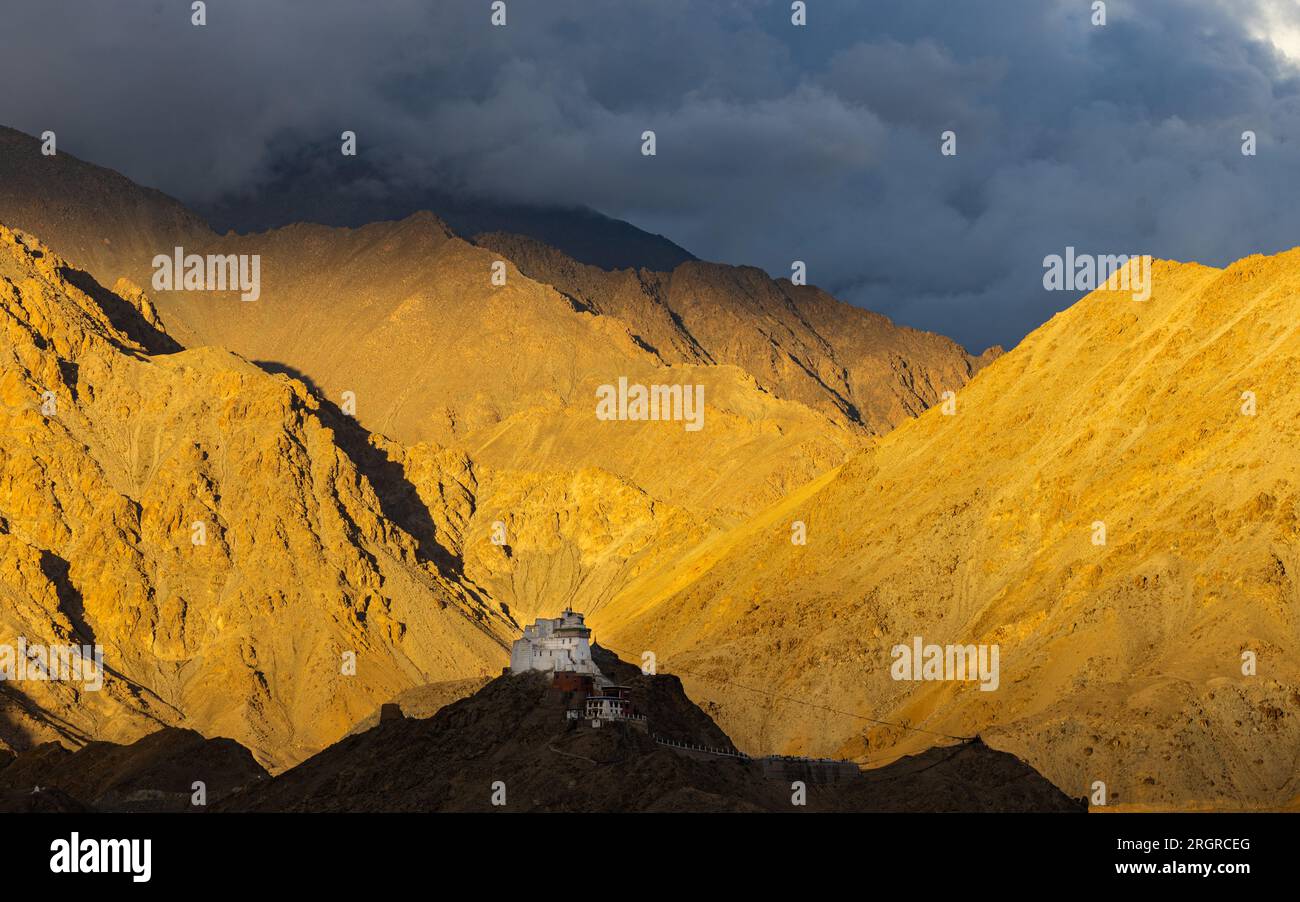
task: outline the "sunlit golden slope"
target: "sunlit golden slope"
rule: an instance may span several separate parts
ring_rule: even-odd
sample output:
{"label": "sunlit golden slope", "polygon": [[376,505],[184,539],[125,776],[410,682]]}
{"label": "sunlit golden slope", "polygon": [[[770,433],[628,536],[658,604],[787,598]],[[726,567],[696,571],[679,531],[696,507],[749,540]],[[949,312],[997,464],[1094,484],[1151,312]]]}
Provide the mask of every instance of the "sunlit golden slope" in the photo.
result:
{"label": "sunlit golden slope", "polygon": [[623,320],[664,363],[723,364],[741,367],[777,397],[798,401],[836,421],[881,434],[938,402],[944,391],[964,384],[976,370],[1002,352],[997,347],[976,359],[946,337],[898,326],[882,315],[840,302],[813,286],[794,286],[788,279],[774,280],[758,269],[695,261],[682,264],[671,272],[621,270],[611,272],[580,263],[529,237],[500,233],[475,236],[475,242],[500,252],[530,277],[553,286],[588,309]]}
{"label": "sunlit golden slope", "polygon": [[[504,235],[480,237],[481,247],[454,235],[430,213],[352,230],[299,225],[248,236],[216,236],[181,204],[65,153],[45,158],[35,138],[0,128],[0,222],[27,230],[108,286],[125,278],[149,292],[172,336],[186,347],[218,346],[265,367],[301,377],[336,403],[353,391],[360,423],[406,444],[427,442],[456,447],[497,468],[528,471],[602,468],[667,502],[733,520],[755,512],[861,448],[864,436],[885,431],[964,384],[983,362],[944,337],[907,329],[811,289],[774,281],[754,268],[689,263],[672,273],[608,272],[581,266],[550,247]],[[591,436],[596,387],[624,377],[644,383],[703,383],[710,424],[703,435],[681,436],[671,429],[624,423]],[[245,304],[233,293],[153,291],[150,282],[154,257],[180,246],[188,253],[260,254],[262,297]],[[492,266],[505,265],[506,285],[491,283]],[[683,454],[697,463],[687,475],[675,464]]]}
{"label": "sunlit golden slope", "polygon": [[[64,153],[47,159],[31,137],[0,128],[0,222],[25,228],[102,281],[130,294],[143,287],[170,335],[187,347],[221,347],[271,370],[292,375],[335,404],[352,392],[361,425],[396,440],[386,447],[396,458],[422,447],[451,470],[428,470],[429,485],[412,480],[428,508],[419,530],[441,521],[440,540],[462,544],[465,577],[516,612],[550,612],[568,603],[585,610],[604,605],[649,571],[666,567],[699,538],[736,524],[844,461],[870,439],[965,383],[983,363],[946,338],[903,328],[809,288],[795,288],[750,268],[692,264],[671,274],[591,269],[541,245],[462,240],[430,213],[351,230],[299,225],[250,236],[217,236],[171,199]],[[233,293],[152,291],[152,260],[179,245],[189,253],[260,254],[262,291],[257,302],[244,303]],[[599,422],[595,417],[596,389],[622,378],[641,384],[700,384],[705,389],[705,428],[693,433],[678,423]],[[495,522],[508,523],[509,554],[489,540]],[[492,266],[505,265],[506,284],[492,284]],[[524,273],[514,265],[514,253],[529,262]]]}
{"label": "sunlit golden slope", "polygon": [[[1300,791],[1300,607],[1296,589],[1300,447],[1300,250],[1270,258],[1250,257],[1223,271],[1192,264],[1156,263],[1154,296],[1143,304],[1120,292],[1096,291],[1036,331],[959,392],[955,416],[933,408],[818,482],[707,545],[676,569],[647,582],[635,602],[610,606],[596,616],[597,637],[619,648],[656,650],[663,666],[683,668],[691,696],[713,701],[720,723],[745,749],[847,753],[877,761],[944,740],[742,690],[752,687],[847,712],[957,735],[980,733],[994,746],[1018,754],[1071,794],[1091,794],[1094,781],[1105,781],[1112,805],[1225,807],[1283,805]],[[981,692],[976,683],[894,681],[890,648],[920,635],[926,642],[1000,645],[1001,680],[997,691]],[[790,523],[807,521],[808,545],[792,545]],[[1258,675],[1243,676],[1243,652],[1257,654]],[[1246,391],[1258,400],[1255,416],[1243,414]],[[1105,545],[1093,544],[1097,521],[1105,524]]]}
{"label": "sunlit golden slope", "polygon": [[[262,235],[224,240],[210,247],[221,253],[259,254],[262,261],[262,298],[254,303],[196,292],[162,292],[154,295],[164,320],[189,338],[187,343],[219,346],[304,378],[336,403],[353,391],[360,422],[403,443],[431,442],[462,449],[486,464],[514,470],[573,470],[598,467],[640,486],[655,497],[708,514],[743,516],[842,460],[862,443],[861,433],[795,402],[781,400],[764,391],[746,371],[734,366],[666,366],[640,344],[624,321],[578,310],[553,287],[528,279],[505,260],[506,285],[494,287],[490,277],[498,255],[452,236],[435,216],[420,213],[401,222],[376,224],[353,230],[300,225]],[[621,376],[636,384],[703,384],[706,409],[704,430],[691,433],[680,423],[599,423],[595,416],[597,386],[616,383]],[[699,464],[685,479],[674,463],[684,454]]]}
{"label": "sunlit golden slope", "polygon": [[[52,737],[132,739],[164,723],[191,726],[210,736],[233,736],[271,764],[287,764],[336,739],[379,703],[412,685],[497,671],[513,627],[502,613],[458,581],[450,552],[420,534],[422,515],[402,472],[386,462],[384,442],[321,406],[299,383],[267,373],[228,352],[210,348],[149,355],[145,346],[167,344],[169,338],[148,323],[147,309],[104,291],[31,239],[0,229],[0,643],[76,641],[102,643],[112,676],[102,692],[79,692],[77,684],[28,681],[4,686],[0,738],[14,746]],[[355,676],[343,673],[347,652],[356,655]],[[194,523],[203,523],[203,543],[196,544]]]}

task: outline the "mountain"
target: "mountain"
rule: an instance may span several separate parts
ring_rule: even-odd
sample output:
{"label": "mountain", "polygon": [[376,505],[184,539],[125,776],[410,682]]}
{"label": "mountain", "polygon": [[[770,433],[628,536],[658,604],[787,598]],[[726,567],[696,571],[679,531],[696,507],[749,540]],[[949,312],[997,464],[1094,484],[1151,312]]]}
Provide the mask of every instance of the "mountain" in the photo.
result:
{"label": "mountain", "polygon": [[[807,811],[1080,811],[1084,809],[1018,760],[976,742],[932,752],[876,772],[820,783],[793,762],[763,762],[681,753],[654,738],[727,749],[731,741],[683,692],[674,676],[646,677],[629,667],[632,698],[648,719],[649,733],[610,721],[599,729],[565,719],[565,700],[541,673],[498,677],[472,695],[445,707],[431,718],[388,720],[346,739],[270,781],[257,782],[214,807],[214,811],[455,812],[793,811],[790,773],[807,784]],[[493,806],[491,798],[503,786],[505,805]]]}
{"label": "mountain", "polygon": [[112,285],[129,273],[136,273],[135,284],[148,287],[148,269],[154,256],[178,245],[186,246],[211,233],[203,221],[175,200],[158,191],[140,186],[114,171],[94,166],[62,153],[52,157],[43,156],[35,138],[0,125],[0,183],[5,189],[0,195],[0,224],[27,232],[48,241],[51,248],[105,285]]}
{"label": "mountain", "polygon": [[[198,811],[242,788],[270,778],[247,749],[228,739],[205,739],[194,731],[169,728],[154,732],[129,745],[94,741],[72,752],[54,741],[31,749],[0,768],[0,810],[30,810],[40,796],[72,810],[124,811]],[[195,805],[196,782],[201,783],[202,805]]]}
{"label": "mountain", "polygon": [[[277,372],[298,376],[334,402],[353,391],[361,424],[408,445],[426,441],[467,451],[476,462],[514,471],[605,469],[661,500],[733,520],[750,514],[843,460],[871,434],[880,434],[964,384],[983,363],[947,339],[900,327],[817,292],[772,281],[757,270],[686,262],[671,273],[631,270],[609,273],[579,264],[563,253],[517,239],[505,249],[526,256],[538,280],[520,271],[507,253],[463,240],[430,213],[348,229],[297,224],[262,234],[218,237],[177,203],[66,155],[43,158],[34,139],[9,130],[0,134],[0,179],[12,188],[0,200],[0,221],[28,231],[109,286],[123,278],[149,290],[154,257],[178,246],[197,254],[255,254],[261,258],[261,298],[242,303],[235,292],[148,292],[171,333],[184,347],[219,346]],[[592,440],[596,388],[622,378],[632,383],[702,384],[705,388],[707,437],[683,435],[681,425],[619,423]],[[686,479],[663,464],[684,455],[705,457]],[[563,275],[568,267],[603,285],[578,292]],[[491,283],[496,263],[505,264],[505,286]]]}
{"label": "mountain", "polygon": [[[1284,808],[1300,796],[1292,753],[1300,739],[1296,604],[1300,341],[1290,300],[1300,282],[1300,250],[1219,269],[1158,262],[1149,301],[1102,289],[1052,319],[1011,352],[978,355],[754,269],[683,260],[663,269],[594,267],[507,224],[462,236],[429,212],[353,228],[297,224],[255,234],[219,236],[177,202],[71,157],[43,158],[30,137],[0,131],[0,222],[33,234],[0,231],[3,376],[0,380],[0,641],[101,642],[109,669],[102,692],[45,682],[0,687],[0,740],[18,752],[52,739],[131,741],[170,725],[236,739],[274,771],[314,758],[264,804],[362,806],[343,775],[367,757],[389,763],[393,788],[423,772],[387,743],[445,753],[456,735],[482,750],[501,740],[488,707],[523,718],[528,692],[499,681],[432,718],[356,732],[383,702],[426,685],[430,708],[496,674],[521,624],[570,604],[586,612],[602,644],[633,659],[650,650],[744,751],[840,756],[876,767],[976,734],[1078,797],[1104,782],[1111,807]],[[661,807],[770,802],[737,772],[718,785],[639,740],[561,749],[634,772],[649,753],[653,777],[678,795],[639,790]],[[152,291],[152,260],[179,245],[191,253],[258,255],[261,293]],[[599,420],[596,392],[617,382],[704,386],[703,423]],[[893,679],[897,648],[923,644],[997,647],[1001,669],[988,692],[972,681]],[[540,788],[537,742],[502,751],[543,809],[578,803]],[[431,770],[428,807],[483,805],[480,788]],[[554,739],[552,721],[536,721],[535,741]],[[486,717],[481,735],[456,731]],[[339,667],[355,650],[356,676]]]}
{"label": "mountain", "polygon": [[[297,224],[260,234],[219,236],[172,199],[69,156],[42,157],[33,138],[0,131],[0,221],[30,233],[5,232],[9,352],[17,363],[7,374],[0,538],[9,543],[5,636],[55,640],[90,639],[105,645],[109,672],[100,694],[58,683],[6,688],[0,739],[19,750],[50,739],[131,741],[163,725],[233,737],[274,770],[290,765],[344,735],[385,700],[422,684],[480,679],[498,669],[521,622],[570,604],[589,611],[621,606],[647,577],[689,558],[696,548],[834,466],[983,365],[946,339],[923,335],[749,270],[684,262],[672,273],[582,271],[606,286],[577,291],[560,273],[581,264],[535,243],[524,256],[549,260],[533,279],[495,248],[465,240],[428,212],[353,229]],[[153,260],[179,246],[188,253],[258,255],[261,296],[249,304],[232,292],[154,291]],[[620,381],[704,386],[703,430],[680,422],[602,422],[595,417],[596,389]],[[871,369],[849,359],[867,344],[883,348],[877,373],[896,402],[857,410]],[[821,335],[834,314],[846,318],[860,345]],[[619,285],[628,279],[654,288],[623,304]],[[44,392],[54,392],[58,416],[38,414]],[[497,261],[505,263],[505,286],[490,279]],[[206,546],[190,541],[197,522],[206,530]],[[355,417],[344,415],[345,391],[355,400]],[[339,672],[355,651],[356,676]]]}
{"label": "mountain", "polygon": [[[866,722],[872,718],[943,733],[974,735],[1021,758],[1070,794],[1092,794],[1095,781],[1105,782],[1109,805],[1148,808],[1283,807],[1300,792],[1293,751],[1300,746],[1300,644],[1297,591],[1300,484],[1300,335],[1293,300],[1300,283],[1300,249],[1272,257],[1249,257],[1225,269],[1157,261],[1152,297],[1139,303],[1123,291],[1097,290],[1037,330],[958,392],[954,415],[932,408],[823,477],[696,550],[689,562],[646,580],[632,602],[590,618],[602,642],[614,648],[655,650],[662,668],[681,674],[690,694],[712,703],[720,723],[743,748],[883,760],[935,744],[931,734]],[[920,636],[926,644],[1000,646],[1000,681],[992,692],[973,682],[893,679],[894,649]],[[807,545],[792,545],[790,523],[807,522]]]}
{"label": "mountain", "polygon": [[[33,138],[0,131],[0,178],[14,188],[0,197],[0,220],[29,230],[104,283],[144,293],[171,337],[186,348],[220,347],[273,372],[294,376],[332,408],[351,396],[361,426],[394,440],[384,447],[389,466],[414,474],[404,498],[427,511],[412,528],[421,540],[446,551],[445,564],[520,616],[617,604],[626,587],[812,480],[965,382],[985,363],[945,338],[905,329],[811,289],[773,281],[757,270],[683,261],[671,271],[601,270],[512,232],[491,232],[468,241],[428,212],[353,229],[297,224],[259,234],[218,236],[177,203],[69,156],[42,157]],[[188,252],[259,255],[261,298],[248,304],[231,292],[152,291],[152,260],[179,245]],[[597,388],[629,384],[700,385],[705,395],[703,429],[693,433],[680,422],[601,422],[594,417]],[[492,284],[496,263],[504,265],[505,285]],[[505,526],[505,543],[491,541],[497,523]]]}
{"label": "mountain", "polygon": [[636,337],[668,365],[738,365],[779,397],[797,401],[838,422],[880,435],[938,402],[945,391],[962,385],[1002,351],[995,347],[979,357],[970,356],[946,337],[897,326],[882,315],[840,302],[813,286],[794,286],[788,279],[773,280],[759,269],[691,261],[666,272],[625,269],[614,272],[583,264],[535,240],[516,234],[478,234],[474,241],[510,259],[529,277],[551,285],[585,309],[636,324]]}
{"label": "mountain", "polygon": [[209,347],[181,350],[158,326],[146,298],[105,289],[30,237],[0,226],[0,599],[0,645],[103,645],[107,673],[98,692],[79,682],[30,680],[0,685],[0,739],[15,749],[58,738],[75,745],[91,739],[133,740],[164,725],[194,726],[204,734],[234,737],[271,765],[285,766],[334,740],[379,703],[410,685],[491,673],[500,668],[514,624],[458,576],[449,553],[435,544],[410,484],[386,451],[386,442],[320,402],[299,382],[271,374],[224,350]]}
{"label": "mountain", "polygon": [[266,179],[248,191],[229,194],[195,208],[218,232],[262,232],[303,221],[338,227],[356,228],[372,222],[405,218],[422,211],[431,211],[462,236],[507,229],[526,235],[583,262],[608,269],[633,268],[668,270],[695,257],[662,235],[652,234],[588,208],[521,204],[430,188],[394,177],[381,152],[372,151],[351,158],[342,155],[337,144],[316,144],[283,149],[269,169]]}

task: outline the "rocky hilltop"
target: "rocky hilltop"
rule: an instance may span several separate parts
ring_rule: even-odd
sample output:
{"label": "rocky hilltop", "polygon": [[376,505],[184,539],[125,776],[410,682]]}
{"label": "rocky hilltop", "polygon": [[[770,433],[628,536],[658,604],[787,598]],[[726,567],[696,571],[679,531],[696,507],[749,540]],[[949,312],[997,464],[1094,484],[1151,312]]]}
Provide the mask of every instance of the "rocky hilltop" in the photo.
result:
{"label": "rocky hilltop", "polygon": [[[743,758],[683,754],[655,738],[725,749],[731,741],[684,693],[675,676],[644,677],[634,667],[627,680],[639,710],[647,714],[652,732],[643,732],[615,722],[598,728],[566,720],[563,700],[542,673],[498,677],[473,695],[447,706],[431,718],[388,720],[343,741],[272,780],[255,783],[214,807],[215,811],[452,812],[658,812],[925,811],[1084,811],[1082,803],[1070,799],[1016,758],[976,742],[934,751],[875,772],[825,782],[797,772],[807,785],[806,806],[793,806],[791,779],[783,772]],[[494,784],[504,788],[504,805],[493,805]]]}
{"label": "rocky hilltop", "polygon": [[[274,779],[256,764],[250,752],[230,739],[209,740],[190,730],[162,729],[130,744],[94,741],[74,752],[52,741],[15,756],[0,754],[0,812],[76,811],[201,813],[205,812],[650,811],[747,812],[772,811],[1028,811],[1083,812],[1083,803],[1069,798],[1013,756],[992,750],[979,741],[934,750],[869,773],[848,766],[829,770],[794,760],[753,760],[734,755],[715,755],[693,749],[731,749],[730,739],[684,693],[675,676],[647,677],[598,648],[598,658],[628,686],[639,711],[647,713],[653,732],[613,722],[596,727],[566,719],[563,694],[552,689],[547,675],[501,676],[470,691],[467,681],[418,687],[402,694],[402,715],[374,722]],[[421,717],[411,716],[432,698],[464,697]],[[792,804],[796,780],[804,782],[805,805]],[[494,786],[504,786],[504,805],[491,804]]]}

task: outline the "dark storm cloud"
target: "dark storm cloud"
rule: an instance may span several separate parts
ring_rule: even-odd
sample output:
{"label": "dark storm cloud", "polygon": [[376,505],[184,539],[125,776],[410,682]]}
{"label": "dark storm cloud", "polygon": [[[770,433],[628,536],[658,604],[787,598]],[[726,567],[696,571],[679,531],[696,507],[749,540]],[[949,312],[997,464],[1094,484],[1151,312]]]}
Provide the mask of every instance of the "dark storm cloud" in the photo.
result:
{"label": "dark storm cloud", "polygon": [[[206,29],[190,26],[188,1],[94,4],[53,1],[5,10],[0,50],[9,86],[0,101],[0,121],[31,133],[54,128],[64,149],[195,203],[258,185],[281,155],[312,145],[331,148],[344,128],[358,132],[363,155],[383,162],[375,193],[430,186],[512,201],[587,205],[667,236],[705,258],[760,265],[783,276],[794,259],[807,260],[811,280],[845,298],[980,347],[1013,342],[1075,298],[1042,290],[1042,257],[1070,245],[1095,253],[1144,253],[1216,264],[1300,244],[1300,207],[1289,196],[1300,175],[1300,93],[1295,71],[1266,35],[1297,35],[1295,5],[1267,0],[1110,0],[1106,27],[1090,25],[1091,0],[907,0],[861,3],[809,0],[808,27],[791,27],[788,2],[508,0],[509,26],[491,28],[488,0],[210,1]],[[958,157],[939,156],[939,135],[947,128],[958,132]],[[1259,156],[1242,157],[1239,137],[1246,128],[1259,133]],[[640,156],[640,134],[657,131],[658,156]]]}

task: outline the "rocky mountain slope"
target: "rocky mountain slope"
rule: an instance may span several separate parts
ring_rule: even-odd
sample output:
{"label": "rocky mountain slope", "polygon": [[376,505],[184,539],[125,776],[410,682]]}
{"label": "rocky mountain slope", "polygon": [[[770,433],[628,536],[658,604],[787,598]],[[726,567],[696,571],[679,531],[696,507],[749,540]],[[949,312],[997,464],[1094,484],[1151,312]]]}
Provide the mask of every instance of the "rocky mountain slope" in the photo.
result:
{"label": "rocky mountain slope", "polygon": [[[455,442],[470,451],[501,437],[498,425],[539,406],[553,410],[573,405],[590,414],[597,385],[658,370],[657,382],[681,382],[693,373],[705,377],[709,404],[749,422],[759,415],[782,424],[793,414],[762,396],[794,401],[854,433],[881,434],[964,384],[997,350],[975,358],[947,338],[897,326],[884,317],[843,304],[816,289],[770,279],[758,269],[683,261],[669,271],[596,268],[532,238],[506,232],[481,233],[471,244],[427,212],[353,229],[295,225],[257,234],[219,237],[177,202],[67,154],[43,158],[35,138],[0,128],[0,222],[31,232],[106,285],[124,277],[148,289],[154,256],[182,245],[187,252],[262,255],[262,299],[241,304],[234,293],[152,292],[174,336],[187,347],[210,344],[305,375],[336,401],[343,390],[358,393],[358,416],[366,426],[404,442]],[[827,425],[799,422],[804,436],[842,447],[846,440]],[[593,452],[559,446],[547,455],[550,463],[589,463]],[[376,355],[403,360],[402,373],[372,366]],[[492,284],[492,266],[505,264],[505,285]],[[531,421],[514,427],[512,435],[526,437]],[[600,463],[621,462],[626,455],[607,455]],[[677,366],[706,367],[705,371],[675,371]],[[300,341],[304,328],[317,340]]]}
{"label": "rocky mountain slope", "polygon": [[[429,213],[355,229],[297,225],[248,236],[217,236],[176,202],[66,154],[42,158],[35,139],[4,129],[0,133],[0,222],[26,229],[106,284],[131,294],[142,286],[169,334],[184,348],[218,347],[297,379],[335,406],[353,398],[359,423],[402,444],[388,449],[393,467],[416,467],[426,480],[410,480],[428,511],[418,529],[449,548],[469,578],[519,613],[553,612],[568,603],[587,610],[615,603],[626,585],[676,560],[702,539],[741,521],[848,458],[871,439],[966,382],[982,363],[945,338],[907,330],[809,289],[772,281],[756,270],[685,262],[671,273],[585,268],[557,250],[500,234],[466,242]],[[153,292],[151,260],[177,245],[192,253],[255,254],[261,258],[261,297],[248,304],[232,292]],[[704,386],[704,427],[695,433],[679,422],[600,422],[595,417],[596,390],[624,378],[631,383]],[[505,285],[491,282],[496,263],[504,265]],[[491,542],[498,522],[505,525],[505,542]]]}
{"label": "rocky mountain slope", "polygon": [[411,486],[377,438],[322,404],[298,382],[269,374],[226,351],[210,348],[150,354],[145,345],[170,341],[131,300],[105,290],[31,238],[0,227],[0,603],[0,643],[102,644],[108,673],[102,691],[89,691],[81,683],[31,680],[3,685],[0,738],[18,749],[42,740],[133,739],[164,724],[184,724],[241,741],[271,765],[289,763],[332,741],[384,699],[411,685],[497,671],[514,626],[502,612],[461,582],[447,552],[429,538]]}
{"label": "rocky mountain slope", "polygon": [[[718,720],[744,748],[884,758],[932,745],[934,736],[863,722],[867,716],[958,735],[978,734],[1029,762],[1059,786],[1080,795],[1102,780],[1111,805],[1199,807],[1278,806],[1297,795],[1296,749],[1300,747],[1300,600],[1296,589],[1300,455],[1300,334],[1293,299],[1300,284],[1300,250],[1269,258],[1251,257],[1221,271],[1193,264],[1156,263],[1151,300],[1136,303],[1127,292],[1100,290],[1054,318],[959,392],[954,416],[935,408],[884,437],[876,446],[737,529],[700,547],[691,563],[640,586],[638,604],[597,613],[596,632],[611,646],[654,649],[663,667],[682,673],[692,695],[716,703]],[[972,682],[894,680],[892,648],[919,636],[927,643],[1000,646],[1000,683],[994,692]],[[790,543],[790,522],[808,522],[807,546]],[[1242,672],[1249,652],[1258,664],[1252,675]],[[777,694],[761,701],[746,686]]]}
{"label": "rocky mountain slope", "polygon": [[475,241],[514,261],[525,274],[558,289],[587,309],[634,324],[637,337],[667,364],[719,364],[739,366],[779,397],[796,400],[838,422],[880,435],[937,403],[945,390],[955,390],[1002,351],[998,347],[974,358],[949,339],[896,325],[882,315],[841,303],[815,287],[793,285],[788,279],[772,280],[759,269],[690,261],[665,272],[627,269],[608,271],[578,262],[534,239],[505,232],[476,235]]}

